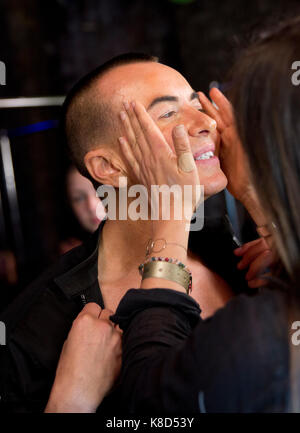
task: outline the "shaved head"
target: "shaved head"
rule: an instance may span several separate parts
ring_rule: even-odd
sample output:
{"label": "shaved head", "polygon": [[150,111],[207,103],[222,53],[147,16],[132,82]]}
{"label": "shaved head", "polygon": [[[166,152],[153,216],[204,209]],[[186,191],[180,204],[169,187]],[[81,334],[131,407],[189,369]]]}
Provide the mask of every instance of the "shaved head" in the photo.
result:
{"label": "shaved head", "polygon": [[147,62],[157,62],[158,58],[143,54],[130,54],[121,55],[110,60],[97,68],[81,79],[70,91],[63,105],[62,127],[64,136],[69,152],[71,159],[81,174],[87,177],[94,182],[87,169],[84,162],[84,157],[88,151],[105,144],[112,145],[111,131],[115,131],[117,124],[117,120],[115,115],[112,111],[108,98],[103,95],[99,83],[101,79],[107,72],[116,67],[132,63]]}

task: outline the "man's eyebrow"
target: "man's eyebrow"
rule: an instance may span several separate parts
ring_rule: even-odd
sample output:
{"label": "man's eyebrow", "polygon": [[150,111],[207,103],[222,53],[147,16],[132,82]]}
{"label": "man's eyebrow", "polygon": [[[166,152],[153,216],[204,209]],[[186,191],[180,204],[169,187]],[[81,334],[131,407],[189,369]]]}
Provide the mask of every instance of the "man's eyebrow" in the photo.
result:
{"label": "man's eyebrow", "polygon": [[[158,97],[153,100],[150,104],[147,109],[147,111],[155,105],[159,103],[169,101],[174,102],[178,102],[178,97],[166,95],[163,96],[159,97]],[[197,93],[198,92],[193,91],[190,96],[190,100],[193,101],[191,100],[197,99],[200,103],[199,96]]]}
{"label": "man's eyebrow", "polygon": [[165,96],[158,97],[153,100],[147,108],[147,111],[155,105],[162,102],[168,101],[175,102],[173,101],[178,102],[178,98],[174,96],[165,95]]}

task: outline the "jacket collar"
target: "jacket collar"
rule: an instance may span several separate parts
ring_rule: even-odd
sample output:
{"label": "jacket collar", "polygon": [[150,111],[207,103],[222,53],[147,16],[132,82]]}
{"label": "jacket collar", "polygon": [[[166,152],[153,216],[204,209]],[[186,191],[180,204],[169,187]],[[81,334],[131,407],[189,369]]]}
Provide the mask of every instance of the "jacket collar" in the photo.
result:
{"label": "jacket collar", "polygon": [[87,290],[97,282],[98,272],[98,251],[102,230],[106,221],[106,217],[100,224],[98,228],[88,240],[88,241],[69,253],[73,254],[77,250],[78,255],[77,264],[67,271],[54,279],[55,283],[59,286],[68,298],[72,298],[78,296]]}

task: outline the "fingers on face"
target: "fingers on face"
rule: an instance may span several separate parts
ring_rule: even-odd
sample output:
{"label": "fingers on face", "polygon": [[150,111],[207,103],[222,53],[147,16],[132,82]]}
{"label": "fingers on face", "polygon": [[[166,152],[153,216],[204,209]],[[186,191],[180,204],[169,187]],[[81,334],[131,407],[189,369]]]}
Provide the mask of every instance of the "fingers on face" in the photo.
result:
{"label": "fingers on face", "polygon": [[119,141],[121,145],[122,151],[125,151],[125,156],[131,166],[136,166],[136,164],[141,162],[142,155],[138,140],[137,139],[138,134],[136,130],[137,128],[135,117],[132,113],[132,110],[128,109],[128,104],[124,104],[124,108],[127,107],[127,111],[123,110],[120,113],[120,117],[123,124],[124,131],[125,133],[125,137],[120,137]]}
{"label": "fingers on face", "polygon": [[126,113],[131,127],[132,145],[134,145],[137,151],[139,151],[139,156],[144,156],[145,146],[144,138],[142,129],[140,125],[134,109],[133,108],[133,104],[128,104],[128,102],[124,102],[124,108],[126,109]]}
{"label": "fingers on face", "polygon": [[154,153],[155,155],[157,151],[164,149],[168,153],[173,154],[163,134],[149,114],[147,112],[144,106],[138,102],[134,102],[134,112],[144,139],[143,143],[145,146],[144,150],[146,156]]}
{"label": "fingers on face", "polygon": [[222,113],[222,117],[224,121],[227,125],[231,124],[233,121],[233,112],[231,104],[227,98],[225,96],[220,90],[216,88],[212,88],[209,93],[211,98],[215,103],[218,107],[221,113]]}
{"label": "fingers on face", "polygon": [[132,126],[132,122],[128,113],[128,111],[123,110],[120,112],[120,116],[123,126],[128,142],[132,145],[136,145],[136,138],[134,130]]}
{"label": "fingers on face", "polygon": [[217,122],[217,129],[221,131],[226,128],[224,127],[226,126],[219,111],[214,107],[212,103],[206,96],[203,92],[198,92],[200,102],[206,114],[212,118]]}
{"label": "fingers on face", "polygon": [[140,169],[142,160],[144,156],[141,150],[140,141],[140,135],[138,123],[132,109],[128,104],[129,103],[124,103],[124,108],[126,108],[126,111],[121,111],[120,116],[123,123],[124,128],[126,137],[120,137],[119,139],[121,150],[125,159],[129,165],[136,177],[139,178]]}
{"label": "fingers on face", "polygon": [[145,109],[140,103],[133,101],[130,105],[126,102],[124,103],[131,126],[135,139],[136,148],[138,148],[140,153],[140,158],[147,159],[152,151],[153,144],[155,144],[154,139],[156,138],[154,133],[156,126],[152,119],[148,114]]}
{"label": "fingers on face", "polygon": [[144,159],[148,155],[153,153],[153,145],[161,149],[163,146],[167,151],[172,153],[168,144],[166,141],[164,136],[154,121],[148,113],[143,105],[137,101],[133,101],[130,105],[128,103],[124,103],[124,107],[126,107],[126,111],[127,117],[125,116],[123,111],[120,115],[123,122],[124,126],[128,131],[127,138],[130,138],[131,143],[136,144],[140,147],[141,155]]}
{"label": "fingers on face", "polygon": [[124,137],[119,137],[120,148],[127,163],[132,171],[137,177],[139,176],[140,166],[133,152],[132,147],[128,142],[126,138]]}
{"label": "fingers on face", "polygon": [[172,130],[172,134],[175,151],[177,156],[179,156],[183,153],[187,152],[191,152],[191,148],[189,138],[185,128],[184,125],[178,125]]}

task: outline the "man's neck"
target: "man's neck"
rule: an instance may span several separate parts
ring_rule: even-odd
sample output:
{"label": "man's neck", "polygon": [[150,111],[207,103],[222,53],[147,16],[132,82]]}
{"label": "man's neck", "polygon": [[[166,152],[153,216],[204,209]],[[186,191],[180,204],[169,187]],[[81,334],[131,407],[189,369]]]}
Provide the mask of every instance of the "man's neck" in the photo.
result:
{"label": "man's neck", "polygon": [[135,221],[128,219],[126,220],[107,220],[104,225],[102,230],[98,254],[98,273],[103,283],[109,283],[113,281],[129,278],[134,275],[138,274],[138,265],[143,262],[145,258],[146,246],[148,241],[151,237],[151,221],[145,221],[141,220]]}

